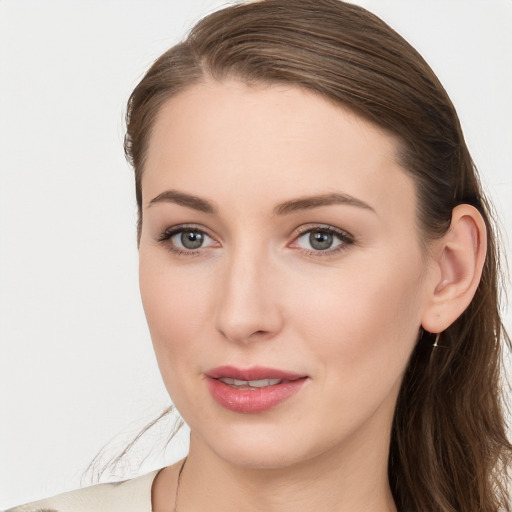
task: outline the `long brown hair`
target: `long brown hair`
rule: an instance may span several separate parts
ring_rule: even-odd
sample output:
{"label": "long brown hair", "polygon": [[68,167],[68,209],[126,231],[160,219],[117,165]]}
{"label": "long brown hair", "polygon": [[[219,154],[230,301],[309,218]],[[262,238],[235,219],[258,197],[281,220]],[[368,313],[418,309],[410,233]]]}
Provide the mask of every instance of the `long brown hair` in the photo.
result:
{"label": "long brown hair", "polygon": [[446,92],[429,66],[413,47],[379,18],[360,7],[337,0],[264,0],[227,7],[208,16],[194,27],[185,41],[173,47],[157,60],[133,92],[128,103],[125,152],[135,171],[137,201],[139,209],[138,237],[142,223],[141,180],[148,143],[155,118],[164,102],[177,93],[205,79],[237,78],[247,83],[283,83],[308,89],[331,102],[348,108],[398,137],[401,163],[414,179],[418,198],[418,224],[426,250],[431,240],[443,235],[449,227],[453,208],[462,203],[473,205],[483,215],[488,231],[487,255],[481,281],[473,300],[461,317],[442,333],[440,347],[432,350],[432,334],[423,332],[410,359],[396,407],[389,456],[389,479],[398,510],[463,512],[511,510],[507,487],[512,451],[507,435],[505,418],[503,352],[510,343],[500,319],[498,256],[490,208],[482,192],[477,173],[467,148],[456,112]]}

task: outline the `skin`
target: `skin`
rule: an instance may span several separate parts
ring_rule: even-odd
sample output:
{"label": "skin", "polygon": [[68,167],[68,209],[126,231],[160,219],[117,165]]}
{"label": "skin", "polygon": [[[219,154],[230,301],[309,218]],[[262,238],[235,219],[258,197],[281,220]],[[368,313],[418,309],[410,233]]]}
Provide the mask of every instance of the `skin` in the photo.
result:
{"label": "skin", "polygon": [[[416,216],[417,205],[413,180],[397,163],[397,142],[393,137],[367,121],[307,91],[287,86],[246,85],[233,80],[223,82],[205,81],[168,100],[155,121],[143,177],[143,224],[140,245],[140,284],[143,303],[162,376],[172,400],[191,429],[191,448],[180,487],[179,508],[183,511],[331,511],[395,511],[387,478],[387,463],[392,417],[402,377],[423,322],[435,332],[453,319],[440,316],[443,295],[458,272],[448,272],[453,258],[439,244],[437,261],[422,252]],[[309,376],[300,392],[272,409],[259,414],[240,414],[225,409],[211,398],[203,373],[220,365],[273,367]],[[178,465],[160,471],[153,488],[154,512],[173,509]],[[276,213],[277,205],[311,196],[335,194],[346,194],[365,204],[330,204]],[[180,236],[161,241],[164,231],[184,224],[208,235],[201,249],[175,252]],[[304,231],[327,226],[351,235],[332,239],[336,249],[314,251]],[[169,200],[150,201],[169,190],[196,196],[212,204],[213,214]],[[459,212],[469,238],[477,236],[469,212]]]}

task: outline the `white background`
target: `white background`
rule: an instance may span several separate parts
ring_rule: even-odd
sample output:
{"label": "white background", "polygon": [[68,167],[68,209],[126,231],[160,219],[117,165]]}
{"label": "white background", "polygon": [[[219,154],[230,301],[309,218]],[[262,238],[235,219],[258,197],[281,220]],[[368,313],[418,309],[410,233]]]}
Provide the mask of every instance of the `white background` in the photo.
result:
{"label": "white background", "polygon": [[[103,444],[115,437],[118,447],[169,403],[154,358],[138,294],[133,179],[122,153],[124,105],[129,94],[153,59],[183,36],[200,16],[225,2],[198,0],[87,0],[0,0],[0,509],[78,487],[84,469]],[[512,0],[376,0],[361,2],[389,22],[423,53],[443,82],[458,109],[471,150],[510,237],[512,221]],[[163,465],[184,454],[186,434],[164,457],[154,453],[143,466],[124,467],[127,476]],[[157,433],[144,444],[156,443]]]}

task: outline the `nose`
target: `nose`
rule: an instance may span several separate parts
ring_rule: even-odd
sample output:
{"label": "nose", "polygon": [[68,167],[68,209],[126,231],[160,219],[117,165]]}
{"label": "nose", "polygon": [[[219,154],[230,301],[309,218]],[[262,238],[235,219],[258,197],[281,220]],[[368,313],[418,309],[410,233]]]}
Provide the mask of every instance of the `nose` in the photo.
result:
{"label": "nose", "polygon": [[224,270],[221,274],[221,281],[217,297],[216,322],[216,329],[228,340],[239,343],[245,343],[270,339],[276,336],[282,328],[283,318],[278,298],[280,285],[278,272],[265,255],[248,254],[249,251],[239,251],[225,262]]}

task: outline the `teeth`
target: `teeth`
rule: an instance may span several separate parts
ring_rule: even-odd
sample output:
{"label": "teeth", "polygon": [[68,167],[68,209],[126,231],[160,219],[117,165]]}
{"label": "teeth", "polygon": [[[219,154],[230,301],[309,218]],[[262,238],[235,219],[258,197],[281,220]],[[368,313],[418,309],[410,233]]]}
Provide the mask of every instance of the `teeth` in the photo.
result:
{"label": "teeth", "polygon": [[248,387],[261,388],[275,385],[281,383],[281,379],[270,379],[251,380],[249,381],[230,378],[220,378],[219,380],[224,383],[230,385],[237,386],[244,386]]}
{"label": "teeth", "polygon": [[249,386],[251,387],[255,387],[259,388],[268,386],[272,386],[277,384],[281,382],[281,380],[279,379],[263,379],[261,380],[255,380],[249,381]]}

